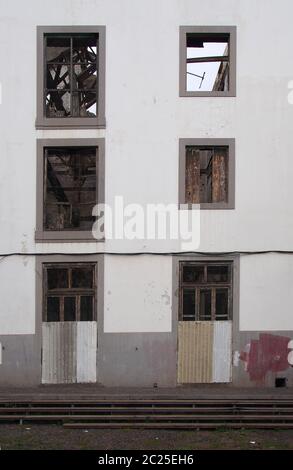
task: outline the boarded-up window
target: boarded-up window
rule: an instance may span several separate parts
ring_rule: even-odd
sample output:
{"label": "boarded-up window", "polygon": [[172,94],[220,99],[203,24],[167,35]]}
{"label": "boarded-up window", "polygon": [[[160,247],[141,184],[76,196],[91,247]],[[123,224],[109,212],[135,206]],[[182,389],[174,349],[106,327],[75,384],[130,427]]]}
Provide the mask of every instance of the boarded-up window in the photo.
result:
{"label": "boarded-up window", "polygon": [[44,264],[44,321],[50,322],[77,321],[92,321],[96,320],[96,272],[94,263],[76,263],[64,264]]}
{"label": "boarded-up window", "polygon": [[97,202],[96,198],[97,190],[97,149],[89,147],[77,148],[79,147],[69,148],[65,147],[55,148],[44,148],[45,155],[44,170],[44,217],[43,224],[45,230],[91,230],[94,220],[92,214],[92,210]]}
{"label": "boarded-up window", "polygon": [[213,203],[227,203],[228,199],[228,170],[229,146],[186,146],[185,173],[185,202],[194,204]]}
{"label": "boarded-up window", "polygon": [[179,319],[185,321],[203,321],[226,320],[231,320],[232,316],[232,262],[219,263],[215,262],[202,263],[198,262],[182,262],[180,265],[180,304]]}
{"label": "boarded-up window", "polygon": [[97,112],[98,81],[97,78],[98,48],[98,34],[45,34],[45,98],[46,118],[91,117],[97,117]]}

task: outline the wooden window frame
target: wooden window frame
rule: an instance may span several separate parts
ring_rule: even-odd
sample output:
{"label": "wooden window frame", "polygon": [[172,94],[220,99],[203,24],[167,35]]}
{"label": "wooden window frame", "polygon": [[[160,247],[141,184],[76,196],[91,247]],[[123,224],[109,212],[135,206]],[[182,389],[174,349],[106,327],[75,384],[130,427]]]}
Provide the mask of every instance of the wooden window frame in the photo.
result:
{"label": "wooden window frame", "polygon": [[[60,308],[60,319],[56,322],[64,322],[64,297],[74,297],[76,300],[76,317],[74,321],[82,321],[80,318],[80,300],[81,296],[93,296],[93,319],[87,321],[97,321],[97,300],[96,296],[97,288],[97,262],[80,262],[76,263],[72,262],[66,263],[56,262],[54,263],[43,263],[43,270],[43,322],[48,322],[47,315],[47,297],[57,297],[61,299]],[[73,288],[70,286],[72,279],[72,269],[77,268],[90,267],[93,269],[93,284],[92,288]],[[69,270],[69,288],[53,289],[49,290],[48,287],[47,272],[49,268],[64,269]]]}
{"label": "wooden window frame", "polygon": [[[236,36],[237,30],[236,26],[180,26],[179,33],[179,97],[236,97]],[[213,35],[229,35],[229,90],[225,91],[213,91],[215,90],[207,91],[187,91],[186,86],[186,77],[187,73],[186,69],[187,53],[186,39],[188,34]]]}
{"label": "wooden window frame", "polygon": [[[105,111],[105,56],[106,30],[105,26],[37,26],[37,110],[36,129],[57,129],[61,128],[66,129],[89,128],[106,128]],[[55,35],[59,34],[72,36],[80,34],[97,34],[98,38],[97,63],[98,63],[97,78],[97,115],[92,117],[46,117],[45,100],[44,94],[46,89],[45,84],[45,68],[46,64],[45,49],[45,37],[50,34]]]}
{"label": "wooden window frame", "polygon": [[96,183],[96,203],[104,204],[104,195],[105,163],[104,159],[105,153],[105,143],[104,139],[37,139],[37,189],[36,212],[37,217],[36,224],[35,240],[38,242],[49,242],[53,241],[68,242],[104,242],[104,238],[98,240],[93,237],[92,231],[84,230],[44,230],[44,190],[45,186],[44,181],[45,174],[44,174],[45,148],[78,147],[94,147],[97,149],[96,160],[96,172],[97,176]]}
{"label": "wooden window frame", "polygon": [[[206,261],[179,261],[179,321],[221,321],[216,315],[216,291],[219,289],[228,289],[228,318],[221,320],[224,321],[232,320],[233,316],[233,261]],[[207,282],[207,270],[208,266],[229,266],[229,278],[227,282]],[[183,292],[185,288],[194,291],[195,299],[195,309],[194,318],[189,320],[185,319],[183,315]],[[208,320],[203,320],[199,318],[200,292],[202,290],[211,290],[211,318]],[[201,282],[183,282],[183,270],[185,266],[200,266],[204,268],[204,280]]]}
{"label": "wooden window frame", "polygon": [[227,201],[200,203],[200,209],[204,209],[228,210],[235,209],[235,139],[231,138],[181,138],[179,141],[179,172],[178,193],[179,205],[187,206],[190,209],[192,209],[192,204],[186,201],[186,147],[228,147],[227,176]]}

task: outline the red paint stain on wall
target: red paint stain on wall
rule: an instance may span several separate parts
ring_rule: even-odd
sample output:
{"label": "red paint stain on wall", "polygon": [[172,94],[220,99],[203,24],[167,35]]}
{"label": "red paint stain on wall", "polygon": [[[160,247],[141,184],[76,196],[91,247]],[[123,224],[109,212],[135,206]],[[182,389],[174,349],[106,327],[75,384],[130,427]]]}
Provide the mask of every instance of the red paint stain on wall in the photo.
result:
{"label": "red paint stain on wall", "polygon": [[251,380],[256,381],[264,381],[267,373],[270,372],[279,372],[285,370],[289,367],[288,358],[288,344],[291,338],[264,333],[259,335],[259,340],[251,340],[250,347],[248,352],[242,352],[239,358],[247,363],[247,367],[246,369],[249,374]]}

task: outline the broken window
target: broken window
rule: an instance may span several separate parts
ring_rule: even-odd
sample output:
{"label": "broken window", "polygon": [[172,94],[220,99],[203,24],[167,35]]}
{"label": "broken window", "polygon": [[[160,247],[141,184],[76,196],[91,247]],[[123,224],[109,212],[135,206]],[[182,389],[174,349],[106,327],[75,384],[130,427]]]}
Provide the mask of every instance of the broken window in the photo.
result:
{"label": "broken window", "polygon": [[219,138],[185,138],[179,140],[180,157],[179,172],[179,204],[188,204],[191,210],[193,204],[199,204],[201,209],[235,209],[235,139]]}
{"label": "broken window", "polygon": [[98,92],[97,88],[98,34],[73,34],[69,35],[63,34],[58,35],[52,34],[45,34],[45,60],[46,64],[45,77],[45,99],[46,117],[50,118],[81,117],[95,117],[97,114],[97,100]]}
{"label": "broken window", "polygon": [[44,148],[44,218],[43,222],[45,230],[61,231],[62,230],[84,230],[91,231],[94,220],[92,214],[92,210],[97,202],[97,149],[89,147],[61,147],[55,148]]}
{"label": "broken window", "polygon": [[44,264],[45,273],[44,278],[44,321],[51,322],[76,321],[95,321],[96,312],[95,281],[95,263],[71,263],[69,264]]}
{"label": "broken window", "polygon": [[203,263],[199,262],[181,262],[180,267],[180,320],[187,321],[199,321],[230,320],[232,316],[232,262],[226,262],[225,263],[211,262]]}
{"label": "broken window", "polygon": [[36,125],[37,129],[56,128],[104,128],[106,124],[105,117],[105,42],[106,28],[102,26],[37,26],[37,114]]}
{"label": "broken window", "polygon": [[186,83],[187,91],[198,91],[196,90],[210,91],[214,90],[221,91],[227,91],[229,83],[229,34],[220,35],[210,34],[205,35],[194,33],[188,33],[186,36],[186,46],[187,50],[186,69],[187,79]]}
{"label": "broken window", "polygon": [[181,77],[183,96],[191,95],[196,96],[202,95],[206,96],[235,95],[235,40],[236,35],[235,28],[231,27],[226,28],[220,27],[215,28],[211,27],[204,28],[200,27],[181,27],[181,52],[182,56],[181,63],[185,70],[181,70],[182,77]]}
{"label": "broken window", "polygon": [[197,204],[208,203],[228,202],[228,156],[229,150],[227,146],[223,147],[217,146],[210,147],[200,146],[186,146],[185,188],[185,202]]}

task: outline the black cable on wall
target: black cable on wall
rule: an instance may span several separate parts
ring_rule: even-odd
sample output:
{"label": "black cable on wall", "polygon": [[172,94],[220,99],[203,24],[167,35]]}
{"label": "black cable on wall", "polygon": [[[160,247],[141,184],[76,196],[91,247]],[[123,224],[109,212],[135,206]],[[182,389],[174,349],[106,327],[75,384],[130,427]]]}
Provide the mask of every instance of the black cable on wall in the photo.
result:
{"label": "black cable on wall", "polygon": [[211,252],[192,251],[188,252],[151,252],[147,251],[131,252],[112,252],[108,251],[94,252],[72,252],[68,253],[60,252],[48,252],[44,253],[36,252],[21,252],[1,253],[0,258],[16,256],[26,257],[31,256],[72,256],[81,256],[104,255],[127,256],[149,255],[160,256],[189,256],[193,255],[212,256],[221,256],[244,255],[251,255],[274,254],[284,254],[291,255],[293,254],[293,250],[273,250],[253,251],[249,251],[246,250],[242,251]]}

